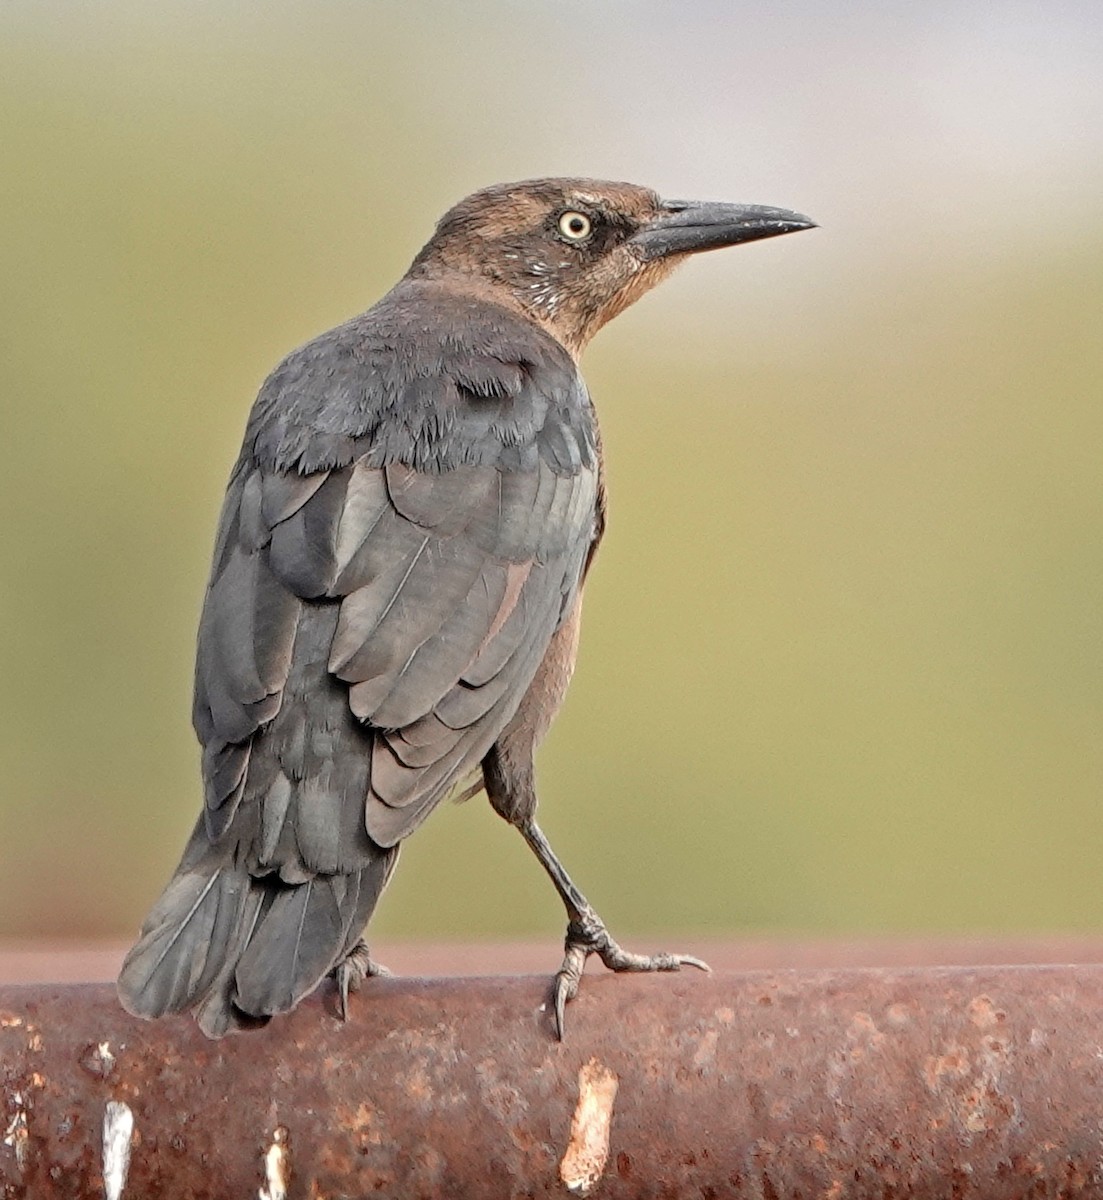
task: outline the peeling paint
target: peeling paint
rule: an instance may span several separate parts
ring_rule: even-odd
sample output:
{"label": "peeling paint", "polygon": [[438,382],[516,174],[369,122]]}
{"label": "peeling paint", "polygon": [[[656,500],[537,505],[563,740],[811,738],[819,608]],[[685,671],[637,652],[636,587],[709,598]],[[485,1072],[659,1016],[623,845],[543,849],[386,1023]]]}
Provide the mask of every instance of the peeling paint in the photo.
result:
{"label": "peeling paint", "polygon": [[291,1156],[288,1141],[288,1130],[280,1125],[274,1132],[272,1141],[264,1155],[265,1183],[258,1193],[258,1200],[287,1200],[291,1177]]}
{"label": "peeling paint", "polygon": [[619,1082],[616,1073],[592,1057],[578,1072],[579,1099],[572,1118],[568,1144],[559,1169],[560,1178],[570,1191],[585,1196],[600,1179],[609,1155],[612,1113]]}
{"label": "peeling paint", "polygon": [[134,1113],[125,1102],[112,1100],[106,1104],[104,1113],[102,1143],[102,1170],[106,1200],[121,1200],[126,1184],[130,1165],[132,1140],[135,1129]]}
{"label": "peeling paint", "polygon": [[111,1051],[109,1041],[90,1044],[79,1060],[80,1066],[95,1077],[106,1079],[112,1074],[117,1061],[115,1056]]}
{"label": "peeling paint", "polygon": [[20,1092],[14,1092],[11,1097],[15,1110],[3,1136],[3,1144],[13,1150],[17,1168],[21,1173],[25,1170],[29,1155],[29,1138],[27,1124],[27,1115],[23,1097]]}

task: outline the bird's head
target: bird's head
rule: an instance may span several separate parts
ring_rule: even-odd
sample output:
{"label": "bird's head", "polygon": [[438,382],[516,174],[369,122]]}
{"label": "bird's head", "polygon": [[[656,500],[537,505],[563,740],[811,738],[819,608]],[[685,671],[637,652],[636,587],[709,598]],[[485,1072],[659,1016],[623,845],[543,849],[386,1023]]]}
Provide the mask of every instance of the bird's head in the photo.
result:
{"label": "bird's head", "polygon": [[784,209],[735,204],[662,200],[654,191],[636,185],[593,180],[549,178],[494,186],[470,195],[443,216],[432,238],[415,260],[410,275],[447,276],[488,290],[548,328],[559,340],[577,353],[599,328],[660,282],[690,254],[813,227],[811,219]]}

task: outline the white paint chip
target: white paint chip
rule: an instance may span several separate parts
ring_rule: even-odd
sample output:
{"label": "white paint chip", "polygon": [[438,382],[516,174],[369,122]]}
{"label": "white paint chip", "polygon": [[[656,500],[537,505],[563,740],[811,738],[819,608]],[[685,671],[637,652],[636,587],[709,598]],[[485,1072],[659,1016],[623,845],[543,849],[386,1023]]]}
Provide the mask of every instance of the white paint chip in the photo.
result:
{"label": "white paint chip", "polygon": [[26,1110],[22,1094],[16,1091],[11,1098],[17,1106],[3,1137],[3,1144],[13,1150],[18,1170],[23,1172],[27,1165],[29,1150],[29,1139]]}
{"label": "white paint chip", "polygon": [[568,1190],[578,1195],[586,1195],[601,1178],[609,1155],[612,1113],[619,1082],[616,1074],[592,1057],[579,1071],[579,1099],[572,1118],[568,1146],[559,1167],[560,1177]]}
{"label": "white paint chip", "polygon": [[124,1101],[110,1101],[106,1104],[103,1125],[102,1156],[102,1170],[106,1200],[121,1200],[126,1185],[130,1162],[132,1140],[135,1124],[133,1112]]}
{"label": "white paint chip", "polygon": [[264,1156],[265,1182],[258,1194],[258,1200],[286,1200],[290,1184],[291,1168],[291,1156],[287,1142],[288,1130],[281,1126],[274,1131],[273,1139]]}

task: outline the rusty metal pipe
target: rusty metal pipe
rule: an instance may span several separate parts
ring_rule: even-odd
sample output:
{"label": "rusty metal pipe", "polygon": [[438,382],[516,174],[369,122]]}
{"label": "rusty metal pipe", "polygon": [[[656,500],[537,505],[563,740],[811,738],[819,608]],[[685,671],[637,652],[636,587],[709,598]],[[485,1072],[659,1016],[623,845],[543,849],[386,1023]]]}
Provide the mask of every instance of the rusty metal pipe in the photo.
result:
{"label": "rusty metal pipe", "polygon": [[360,993],[347,1026],[337,1021],[329,994],[254,1033],[211,1044],[185,1018],[144,1025],[121,1012],[109,987],[97,986],[0,987],[0,1197],[125,1200],[224,1197],[288,1200],[348,1197],[531,1197],[592,1191],[603,1197],[918,1198],[1103,1197],[1103,966],[790,971],[699,977],[588,977],[560,1046],[551,1034],[543,979],[373,980]]}

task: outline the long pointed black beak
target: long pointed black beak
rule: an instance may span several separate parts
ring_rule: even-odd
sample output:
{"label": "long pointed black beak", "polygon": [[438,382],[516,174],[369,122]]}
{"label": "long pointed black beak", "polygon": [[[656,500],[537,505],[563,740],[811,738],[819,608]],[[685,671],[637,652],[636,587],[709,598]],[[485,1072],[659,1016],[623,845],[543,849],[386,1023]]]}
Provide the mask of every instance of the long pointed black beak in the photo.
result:
{"label": "long pointed black beak", "polygon": [[627,243],[645,261],[677,255],[695,253],[816,227],[816,223],[804,215],[780,208],[711,202],[665,201],[661,212],[633,235]]}

